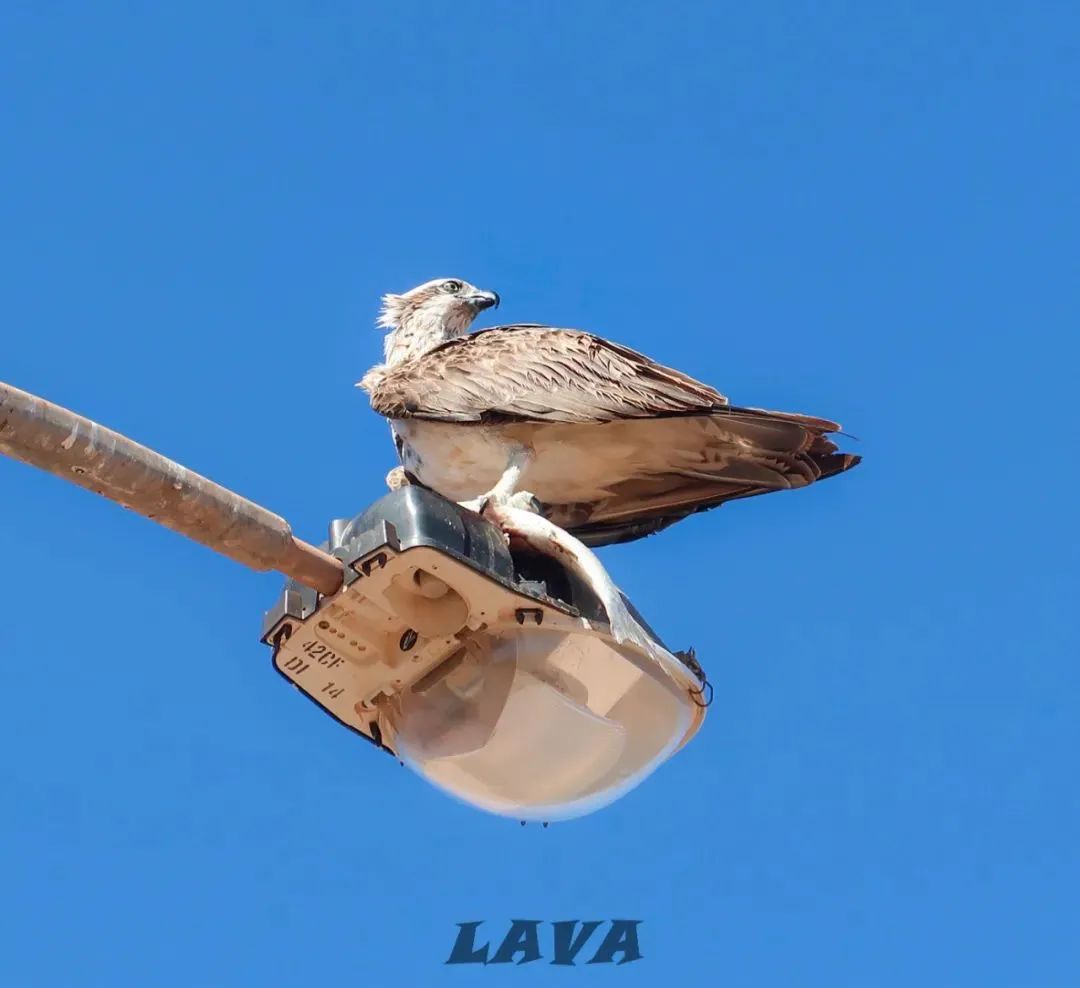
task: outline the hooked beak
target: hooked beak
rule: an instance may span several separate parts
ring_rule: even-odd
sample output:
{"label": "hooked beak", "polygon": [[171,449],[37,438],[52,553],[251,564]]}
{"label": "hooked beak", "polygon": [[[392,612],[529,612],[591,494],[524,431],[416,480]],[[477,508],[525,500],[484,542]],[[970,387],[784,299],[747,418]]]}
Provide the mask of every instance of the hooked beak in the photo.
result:
{"label": "hooked beak", "polygon": [[497,292],[491,291],[476,291],[468,296],[467,299],[478,312],[488,308],[497,308],[500,302],[500,298]]}

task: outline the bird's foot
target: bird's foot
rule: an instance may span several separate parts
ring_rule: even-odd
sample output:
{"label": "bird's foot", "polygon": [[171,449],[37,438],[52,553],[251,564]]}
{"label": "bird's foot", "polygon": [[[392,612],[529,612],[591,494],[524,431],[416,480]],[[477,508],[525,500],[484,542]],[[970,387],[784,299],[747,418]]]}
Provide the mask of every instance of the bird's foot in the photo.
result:
{"label": "bird's foot", "polygon": [[[511,508],[527,511],[536,514],[541,514],[541,505],[536,496],[530,492],[522,490],[510,495],[504,499],[495,501],[495,506]],[[490,501],[488,507],[493,506]]]}
{"label": "bird's foot", "polygon": [[495,491],[491,491],[486,494],[468,501],[460,502],[460,506],[486,517],[502,508],[511,508],[528,511],[537,514],[541,514],[540,501],[529,491],[518,491],[508,495]]}
{"label": "bird's foot", "polygon": [[396,491],[410,484],[408,477],[405,472],[403,467],[399,466],[389,471],[386,477],[386,482],[387,486],[390,491]]}

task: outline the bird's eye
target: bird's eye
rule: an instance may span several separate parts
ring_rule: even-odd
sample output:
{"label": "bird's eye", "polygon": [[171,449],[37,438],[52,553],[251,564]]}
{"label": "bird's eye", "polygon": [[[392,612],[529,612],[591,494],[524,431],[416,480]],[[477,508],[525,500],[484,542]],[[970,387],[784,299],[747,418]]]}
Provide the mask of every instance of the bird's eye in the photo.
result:
{"label": "bird's eye", "polygon": [[455,294],[461,291],[462,287],[463,287],[462,282],[455,280],[448,280],[443,283],[441,287],[444,292]]}

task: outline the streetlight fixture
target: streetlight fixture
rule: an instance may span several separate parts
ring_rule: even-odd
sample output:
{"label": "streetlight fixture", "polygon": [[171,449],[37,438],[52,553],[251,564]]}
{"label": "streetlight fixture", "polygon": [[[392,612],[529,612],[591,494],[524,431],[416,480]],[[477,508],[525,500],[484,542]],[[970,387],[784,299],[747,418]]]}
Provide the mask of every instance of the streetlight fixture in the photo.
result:
{"label": "streetlight fixture", "polygon": [[483,810],[522,819],[549,820],[579,816],[609,804],[647,777],[695,734],[702,722],[710,688],[692,653],[670,653],[614,584],[592,553],[568,534],[533,514],[504,508],[501,519],[512,537],[486,519],[421,488],[407,487],[386,496],[353,520],[334,521],[325,549],[297,540],[285,519],[117,433],[45,400],[0,383],[0,452],[92,490],[257,570],[281,571],[290,581],[264,623],[263,640],[272,647],[275,668],[337,720],[397,757],[431,783]]}
{"label": "streetlight fixture", "polygon": [[509,545],[501,530],[485,519],[422,488],[406,487],[383,498],[355,519],[332,523],[329,550],[343,562],[346,577],[339,593],[323,598],[292,583],[267,616],[263,640],[273,646],[276,669],[337,720],[395,755],[428,781],[478,808],[524,820],[549,820],[584,815],[612,802],[647,777],[697,731],[704,717],[705,678],[692,655],[668,652],[603,572],[581,572],[550,555]]}

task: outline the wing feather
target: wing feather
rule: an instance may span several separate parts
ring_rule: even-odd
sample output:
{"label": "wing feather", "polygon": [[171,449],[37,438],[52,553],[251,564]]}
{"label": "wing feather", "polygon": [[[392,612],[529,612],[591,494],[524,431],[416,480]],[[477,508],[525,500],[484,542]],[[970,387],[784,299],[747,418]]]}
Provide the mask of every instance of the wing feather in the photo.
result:
{"label": "wing feather", "polygon": [[[827,434],[840,431],[837,423],[818,417],[733,406],[715,389],[626,347],[580,331],[529,324],[488,329],[450,341],[414,359],[371,371],[362,382],[376,411],[391,419],[415,418],[449,423],[499,425],[511,435],[524,423],[533,440],[541,444],[568,424],[581,429],[579,447],[596,453],[575,470],[571,487],[592,489],[589,495],[570,494],[559,475],[533,485],[548,518],[593,546],[633,540],[663,529],[689,515],[734,500],[807,485],[850,469],[860,457],[840,452]],[[612,456],[611,449],[633,448],[633,455]],[[680,416],[684,422],[663,422]]]}
{"label": "wing feather", "polygon": [[690,414],[724,410],[728,400],[713,388],[626,347],[577,330],[525,325],[490,328],[447,342],[421,356],[369,375],[362,383],[369,392],[374,410],[389,418],[420,418],[450,422],[522,421],[576,423],[613,421],[620,419]]}

